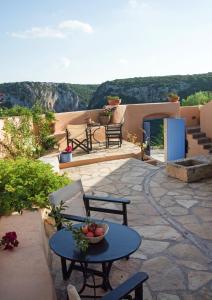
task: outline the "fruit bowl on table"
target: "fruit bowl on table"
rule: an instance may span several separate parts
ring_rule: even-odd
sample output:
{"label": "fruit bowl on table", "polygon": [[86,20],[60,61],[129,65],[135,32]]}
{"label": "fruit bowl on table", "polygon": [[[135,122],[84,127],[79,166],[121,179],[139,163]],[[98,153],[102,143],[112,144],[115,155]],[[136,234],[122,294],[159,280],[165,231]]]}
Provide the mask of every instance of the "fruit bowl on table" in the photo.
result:
{"label": "fruit bowl on table", "polygon": [[[84,233],[86,238],[89,242],[91,244],[96,244],[103,240],[106,235],[107,234],[109,229],[109,225],[105,223],[100,223],[98,224],[94,224],[96,225],[95,229],[91,230],[88,229],[88,232],[86,233]],[[83,228],[88,228],[86,226],[90,227],[87,225],[86,225],[82,227]]]}

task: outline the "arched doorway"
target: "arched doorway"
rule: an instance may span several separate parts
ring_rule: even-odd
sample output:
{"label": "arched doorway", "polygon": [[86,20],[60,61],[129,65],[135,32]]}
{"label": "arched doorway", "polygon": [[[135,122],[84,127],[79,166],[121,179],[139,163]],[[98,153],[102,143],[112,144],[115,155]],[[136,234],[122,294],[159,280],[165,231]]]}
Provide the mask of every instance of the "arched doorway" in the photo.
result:
{"label": "arched doorway", "polygon": [[147,144],[146,149],[146,154],[158,160],[163,162],[165,161],[164,142],[164,119],[169,117],[169,114],[164,113],[162,114],[155,114],[149,115],[144,117],[142,128],[143,126],[143,141]]}

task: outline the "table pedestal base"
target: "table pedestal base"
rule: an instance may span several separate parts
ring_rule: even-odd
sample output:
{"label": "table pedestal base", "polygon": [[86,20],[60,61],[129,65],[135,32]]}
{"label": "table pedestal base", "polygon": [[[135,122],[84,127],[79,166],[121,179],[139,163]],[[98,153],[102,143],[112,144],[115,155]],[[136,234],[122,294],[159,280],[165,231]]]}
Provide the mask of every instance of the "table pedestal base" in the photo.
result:
{"label": "table pedestal base", "polygon": [[[102,297],[96,295],[96,288],[101,288],[105,290],[105,291],[112,290],[114,290],[113,289],[110,283],[109,276],[113,262],[110,262],[106,263],[106,262],[102,263],[102,271],[96,270],[88,267],[88,263],[79,263],[79,265],[72,261],[69,266],[70,267],[67,267],[66,260],[65,258],[61,258],[61,260],[63,279],[65,280],[69,279],[73,270],[77,270],[83,273],[83,283],[82,287],[78,292],[82,299],[83,297],[88,298],[100,298]],[[94,295],[91,296],[83,295],[82,294],[86,287],[93,288],[94,290]],[[102,283],[97,285],[95,283],[95,276],[101,277],[102,279]],[[93,284],[89,284],[88,285],[87,280],[91,276],[93,280]]]}

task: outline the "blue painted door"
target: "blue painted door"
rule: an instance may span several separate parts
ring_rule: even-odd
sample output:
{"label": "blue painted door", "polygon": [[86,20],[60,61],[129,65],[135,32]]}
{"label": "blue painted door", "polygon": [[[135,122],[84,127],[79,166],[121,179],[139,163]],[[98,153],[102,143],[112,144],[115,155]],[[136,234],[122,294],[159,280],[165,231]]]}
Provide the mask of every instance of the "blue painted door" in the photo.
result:
{"label": "blue painted door", "polygon": [[186,137],[185,124],[185,120],[183,119],[167,118],[166,120],[165,118],[164,129],[165,138],[164,136],[165,148],[165,155],[166,161],[181,159],[185,158],[185,141]]}

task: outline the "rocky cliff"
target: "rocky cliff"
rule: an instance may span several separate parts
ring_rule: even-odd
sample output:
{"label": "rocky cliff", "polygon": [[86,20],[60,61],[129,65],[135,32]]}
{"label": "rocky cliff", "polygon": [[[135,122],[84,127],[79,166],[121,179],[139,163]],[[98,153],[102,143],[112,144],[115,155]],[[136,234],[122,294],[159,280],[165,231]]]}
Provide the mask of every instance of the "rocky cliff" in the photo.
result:
{"label": "rocky cliff", "polygon": [[89,104],[89,109],[96,108],[101,108],[106,102],[106,96],[111,95],[116,96],[120,96],[122,100],[122,104],[136,103],[159,102],[163,102],[167,101],[167,93],[174,92],[178,93],[181,99],[186,97],[198,91],[212,91],[212,73],[208,73],[206,74],[184,75],[164,76],[123,79],[105,82],[98,87],[94,95]]}
{"label": "rocky cliff", "polygon": [[3,106],[10,107],[14,105],[19,105],[28,107],[32,107],[35,102],[38,101],[42,104],[43,107],[59,112],[82,110],[87,108],[88,103],[97,87],[97,85],[82,85],[63,83],[52,83],[30,82],[18,82],[14,83],[8,83],[0,84],[0,105]]}
{"label": "rocky cliff", "polygon": [[182,99],[198,91],[212,91],[212,73],[205,74],[183,75],[132,78],[128,79],[120,79],[112,81],[108,81],[99,85],[87,85],[63,83],[20,82],[0,84],[0,106],[5,106],[9,107],[14,105],[18,105],[32,107],[35,102],[39,100],[43,106],[56,112],[60,112],[100,108],[106,104],[106,96],[111,95],[120,96],[122,99],[122,104],[156,102],[163,102],[167,101],[167,94],[171,92],[177,92]]}

